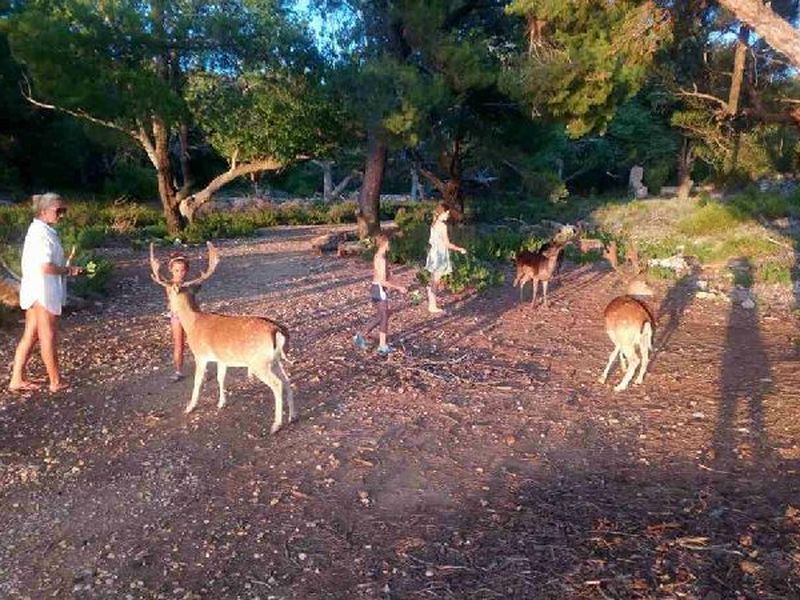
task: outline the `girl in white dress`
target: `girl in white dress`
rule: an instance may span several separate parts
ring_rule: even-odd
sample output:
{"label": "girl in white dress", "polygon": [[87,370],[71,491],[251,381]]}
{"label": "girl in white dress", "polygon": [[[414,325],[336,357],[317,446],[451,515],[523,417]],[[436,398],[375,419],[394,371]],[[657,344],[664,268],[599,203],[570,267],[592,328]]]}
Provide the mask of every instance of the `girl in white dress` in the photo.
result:
{"label": "girl in white dress", "polygon": [[466,249],[451,243],[448,236],[447,223],[450,217],[450,208],[444,204],[439,204],[434,211],[434,218],[430,233],[429,243],[430,247],[427,255],[426,268],[431,274],[431,285],[427,288],[428,296],[428,312],[435,314],[445,312],[438,306],[436,294],[441,278],[453,272],[449,251],[453,250],[466,255]]}
{"label": "girl in white dress", "polygon": [[57,194],[50,193],[32,196],[36,216],[28,229],[24,243],[21,263],[22,275],[20,290],[20,307],[26,311],[26,321],[24,333],[17,347],[9,389],[16,392],[33,391],[40,387],[25,378],[25,369],[35,343],[39,342],[41,356],[47,370],[50,392],[56,392],[68,387],[60,375],[57,357],[58,318],[66,299],[66,276],[74,276],[83,272],[82,268],[68,265],[73,255],[66,259],[58,234],[53,227],[67,212],[64,200]]}

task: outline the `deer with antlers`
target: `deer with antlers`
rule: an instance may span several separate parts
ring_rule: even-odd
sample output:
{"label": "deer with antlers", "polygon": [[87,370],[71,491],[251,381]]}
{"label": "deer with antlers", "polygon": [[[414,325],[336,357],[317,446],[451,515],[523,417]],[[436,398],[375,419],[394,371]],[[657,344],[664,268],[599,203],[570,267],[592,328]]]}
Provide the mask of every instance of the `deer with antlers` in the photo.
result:
{"label": "deer with antlers", "polygon": [[188,344],[194,356],[195,366],[194,386],[191,399],[185,409],[186,414],[191,412],[196,406],[208,362],[216,362],[219,391],[218,409],[224,407],[226,400],[224,384],[227,368],[232,367],[246,367],[249,374],[258,378],[272,390],[275,400],[275,418],[270,433],[276,433],[282,426],[284,392],[289,406],[289,422],[296,418],[292,388],[281,361],[285,356],[284,352],[288,339],[288,332],[282,325],[265,317],[224,315],[201,312],[186,289],[199,284],[212,276],[219,262],[218,250],[208,241],[208,267],[198,278],[179,284],[174,284],[162,279],[160,271],[160,263],[155,257],[153,244],[150,245],[151,276],[155,282],[166,289],[171,309],[178,317],[186,333]]}

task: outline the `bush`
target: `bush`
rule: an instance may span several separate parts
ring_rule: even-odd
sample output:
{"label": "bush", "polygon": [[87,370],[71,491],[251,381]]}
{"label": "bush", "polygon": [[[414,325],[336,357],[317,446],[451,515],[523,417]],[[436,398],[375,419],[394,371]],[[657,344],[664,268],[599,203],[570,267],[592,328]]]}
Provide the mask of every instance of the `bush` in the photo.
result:
{"label": "bush", "polygon": [[466,289],[473,289],[481,291],[490,286],[501,285],[504,281],[503,272],[499,269],[497,264],[479,258],[470,254],[464,255],[456,254],[452,257],[453,265],[453,272],[444,279],[444,283],[454,292],[458,293]]}
{"label": "bush", "polygon": [[210,239],[223,238],[246,237],[252,236],[258,227],[257,218],[253,213],[212,213],[191,223],[182,231],[181,238],[188,243],[199,243]]}
{"label": "bush", "polygon": [[730,205],[743,214],[753,218],[762,217],[768,219],[776,219],[800,214],[800,196],[782,196],[778,194],[764,193],[751,190],[730,199]]}
{"label": "bush", "polygon": [[358,208],[357,203],[353,201],[343,201],[345,202],[336,203],[329,205],[327,209],[327,222],[332,224],[351,223],[356,222],[356,215]]}
{"label": "bush", "polygon": [[434,204],[422,204],[410,209],[401,208],[396,214],[395,223],[398,229],[398,234],[393,240],[390,247],[389,258],[393,263],[408,264],[423,261],[427,255],[430,227],[432,220]]}
{"label": "bush", "polygon": [[105,295],[109,285],[114,268],[113,262],[108,259],[97,256],[91,253],[81,253],[74,261],[75,265],[83,267],[88,270],[84,274],[70,280],[68,285],[71,293],[83,297],[93,297]]}

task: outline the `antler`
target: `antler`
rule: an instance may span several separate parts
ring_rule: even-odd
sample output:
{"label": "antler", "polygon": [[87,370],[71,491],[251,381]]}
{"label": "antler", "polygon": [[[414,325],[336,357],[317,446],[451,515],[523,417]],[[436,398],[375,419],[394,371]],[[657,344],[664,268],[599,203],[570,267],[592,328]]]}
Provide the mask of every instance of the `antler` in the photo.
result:
{"label": "antler", "polygon": [[207,242],[208,251],[209,253],[207,269],[198,277],[188,282],[183,283],[181,287],[187,287],[200,284],[211,276],[215,270],[219,262],[218,252],[211,242]]}
{"label": "antler", "polygon": [[151,278],[158,284],[164,287],[168,287],[171,285],[162,279],[160,273],[160,262],[156,259],[154,251],[154,245],[151,241],[150,246],[150,256],[151,274]]}

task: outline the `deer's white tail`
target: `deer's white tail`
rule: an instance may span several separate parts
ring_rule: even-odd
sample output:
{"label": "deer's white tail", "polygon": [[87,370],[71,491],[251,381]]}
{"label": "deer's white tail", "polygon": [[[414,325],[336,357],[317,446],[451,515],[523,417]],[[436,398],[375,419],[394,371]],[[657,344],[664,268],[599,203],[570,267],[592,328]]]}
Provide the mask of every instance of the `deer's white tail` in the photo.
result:
{"label": "deer's white tail", "polygon": [[275,352],[276,356],[282,360],[287,362],[291,365],[291,361],[286,357],[285,349],[288,339],[280,330],[275,332]]}

